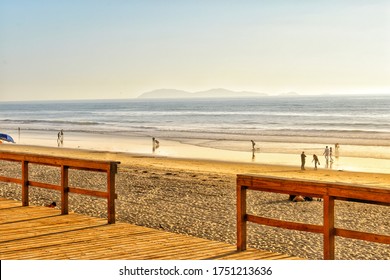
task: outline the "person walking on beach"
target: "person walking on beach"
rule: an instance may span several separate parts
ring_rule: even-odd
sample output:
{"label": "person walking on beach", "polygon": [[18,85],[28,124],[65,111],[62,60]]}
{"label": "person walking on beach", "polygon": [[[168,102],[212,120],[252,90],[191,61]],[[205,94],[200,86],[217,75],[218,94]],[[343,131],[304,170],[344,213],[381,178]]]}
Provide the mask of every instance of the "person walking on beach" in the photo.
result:
{"label": "person walking on beach", "polygon": [[155,151],[159,146],[159,142],[154,136],[152,139],[152,149],[154,153]]}
{"label": "person walking on beach", "polygon": [[58,147],[62,146],[63,144],[64,134],[62,128],[61,131],[58,132],[57,143],[58,143]]}
{"label": "person walking on beach", "polygon": [[305,164],[306,156],[304,152],[304,150],[301,154],[301,170],[305,170]]}
{"label": "person walking on beach", "polygon": [[333,158],[332,157],[333,151],[331,146],[329,149],[329,157],[331,162],[333,162]]}
{"label": "person walking on beach", "polygon": [[339,157],[339,143],[336,143],[335,146],[335,156],[337,160]]}
{"label": "person walking on beach", "polygon": [[152,140],[152,151],[155,152],[156,146],[155,140],[156,142],[155,137],[153,137]]}
{"label": "person walking on beach", "polygon": [[327,145],[326,147],[323,154],[325,157],[327,164],[329,160],[329,158],[330,151]]}
{"label": "person walking on beach", "polygon": [[313,158],[312,163],[314,160],[315,170],[317,170],[317,164],[320,165],[320,163],[317,155],[315,154],[313,154]]}
{"label": "person walking on beach", "polygon": [[251,140],[252,146],[252,160],[256,159],[255,158],[255,149],[256,151],[255,147],[256,143],[255,144],[254,140]]}

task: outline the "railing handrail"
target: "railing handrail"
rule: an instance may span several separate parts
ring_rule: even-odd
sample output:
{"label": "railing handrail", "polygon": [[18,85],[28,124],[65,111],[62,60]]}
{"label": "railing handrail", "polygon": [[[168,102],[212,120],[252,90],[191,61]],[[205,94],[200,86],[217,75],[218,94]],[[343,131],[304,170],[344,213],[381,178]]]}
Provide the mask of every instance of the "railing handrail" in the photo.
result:
{"label": "railing handrail", "polygon": [[[316,233],[322,233],[324,237],[324,259],[334,259],[335,245],[335,236],[337,236],[387,244],[390,244],[390,236],[350,230],[335,228],[334,223],[335,212],[334,211],[334,200],[343,200],[390,206],[390,188],[378,186],[371,186],[352,184],[325,182],[299,179],[294,179],[248,174],[237,174],[237,250],[246,250],[246,221],[264,225]],[[251,215],[246,213],[246,190],[252,190],[278,193],[309,196],[323,198],[323,225],[316,225],[301,223],[284,221]]]}
{"label": "railing handrail", "polygon": [[[107,205],[108,223],[115,223],[115,200],[117,196],[115,192],[115,175],[117,172],[117,165],[121,163],[117,161],[98,160],[74,158],[70,158],[28,153],[6,152],[0,151],[0,160],[18,162],[22,164],[21,178],[17,178],[5,176],[0,176],[0,181],[14,183],[22,185],[22,206],[29,206],[29,196],[28,187],[37,187],[55,190],[61,192],[61,214],[68,214],[68,193],[74,193],[98,197],[105,198],[107,199]],[[68,169],[73,169],[90,171],[103,172],[107,173],[107,192],[85,189],[69,186]],[[28,167],[29,163],[33,164],[61,167],[61,180],[60,185],[51,184],[29,180]]]}

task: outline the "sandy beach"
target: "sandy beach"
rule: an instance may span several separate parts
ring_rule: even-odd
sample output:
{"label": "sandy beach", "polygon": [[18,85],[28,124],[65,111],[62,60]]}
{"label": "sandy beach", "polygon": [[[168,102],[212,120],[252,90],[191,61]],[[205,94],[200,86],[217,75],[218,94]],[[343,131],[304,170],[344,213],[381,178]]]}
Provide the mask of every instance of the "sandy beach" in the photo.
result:
{"label": "sandy beach", "polygon": [[[121,161],[116,179],[117,205],[117,220],[168,231],[236,244],[236,208],[235,179],[237,173],[250,173],[292,178],[299,178],[335,182],[352,183],[390,187],[390,174],[382,173],[353,172],[324,169],[315,170],[310,166],[302,172],[298,162],[296,166],[250,163],[178,158],[159,155],[146,155],[116,152],[109,152],[75,149],[20,145],[0,145],[0,150],[44,154],[80,158]],[[322,259],[322,235],[312,234],[253,225],[249,225],[249,246],[266,250],[284,253],[310,259]],[[248,206],[250,212],[287,220],[307,222],[318,224],[322,224],[322,202],[316,201],[296,203],[288,201],[287,195],[269,194],[263,193],[250,196]],[[389,207],[347,202],[336,202],[336,227],[390,235]],[[336,259],[390,259],[390,245],[379,244],[336,237]],[[70,211],[105,218],[105,201],[93,198],[70,195]],[[71,171],[70,184],[95,188],[105,185],[104,177],[96,175],[86,176],[82,171]],[[41,189],[32,188],[30,192],[31,204],[46,205],[54,201],[60,202],[59,193]],[[31,176],[41,181],[58,183],[58,170],[45,167],[33,166]],[[21,200],[20,187],[10,183],[0,183],[0,197]],[[18,176],[19,168],[16,163],[1,162],[0,175],[9,175]]]}

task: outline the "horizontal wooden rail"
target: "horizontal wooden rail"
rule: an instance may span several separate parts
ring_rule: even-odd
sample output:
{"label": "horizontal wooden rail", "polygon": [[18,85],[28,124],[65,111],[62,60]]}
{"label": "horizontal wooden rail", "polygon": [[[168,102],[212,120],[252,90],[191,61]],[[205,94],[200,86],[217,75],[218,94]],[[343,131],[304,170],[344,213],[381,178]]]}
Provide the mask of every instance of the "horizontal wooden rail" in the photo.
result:
{"label": "horizontal wooden rail", "polygon": [[8,177],[0,176],[0,181],[5,182],[12,183],[21,184],[22,182],[22,180],[17,178],[12,178]]}
{"label": "horizontal wooden rail", "polygon": [[[0,160],[16,162],[21,162],[21,178],[16,178],[4,176],[0,176],[0,181],[4,182],[20,184],[22,185],[22,206],[29,206],[29,187],[36,187],[54,190],[61,192],[61,214],[68,214],[68,194],[71,193],[98,197],[107,199],[107,205],[108,223],[115,223],[115,200],[117,196],[115,192],[115,175],[117,172],[117,166],[121,162],[111,161],[105,161],[91,160],[49,156],[43,155],[23,153],[4,152],[0,152]],[[107,174],[107,191],[99,191],[80,188],[79,187],[69,186],[69,169],[83,170],[88,171],[102,172]],[[29,164],[33,164],[60,167],[61,177],[60,185],[49,184],[42,182],[38,182],[29,180]]]}
{"label": "horizontal wooden rail", "polygon": [[[238,174],[237,179],[237,250],[246,250],[247,242],[247,222],[288,229],[323,234],[324,245],[323,249],[324,253],[324,259],[334,259],[335,255],[335,236],[350,238],[386,244],[390,244],[390,236],[350,230],[335,228],[334,223],[335,216],[334,205],[334,200],[344,200],[357,202],[390,206],[390,188],[359,185],[302,180],[289,179],[269,176]],[[323,225],[316,225],[278,220],[253,215],[246,213],[246,200],[247,190],[251,190],[286,194],[310,196],[323,198]]]}

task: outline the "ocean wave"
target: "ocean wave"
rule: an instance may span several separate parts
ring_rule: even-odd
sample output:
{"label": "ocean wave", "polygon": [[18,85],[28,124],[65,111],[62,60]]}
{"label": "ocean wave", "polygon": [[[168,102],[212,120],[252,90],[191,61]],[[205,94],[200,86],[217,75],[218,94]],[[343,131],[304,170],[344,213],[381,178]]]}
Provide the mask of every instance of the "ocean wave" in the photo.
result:
{"label": "ocean wave", "polygon": [[75,121],[55,120],[47,120],[41,119],[37,120],[15,119],[3,119],[5,120],[0,120],[0,122],[16,124],[51,124],[70,125],[101,125],[104,123],[93,121]]}
{"label": "ocean wave", "polygon": [[354,130],[326,130],[314,129],[310,130],[304,129],[299,129],[261,130],[253,131],[255,130],[237,129],[216,129],[212,130],[192,129],[175,129],[159,129],[155,131],[169,137],[174,138],[176,134],[181,137],[185,136],[186,134],[194,138],[206,139],[210,138],[214,139],[217,138],[223,140],[228,140],[241,139],[244,137],[252,138],[259,137],[272,137],[276,138],[291,137],[322,137],[327,138],[332,137],[342,139],[349,139],[376,140],[376,139],[389,141],[390,146],[390,132],[385,133],[376,131]]}
{"label": "ocean wave", "polygon": [[346,135],[360,137],[361,135],[368,134],[373,137],[390,135],[390,125],[381,123],[371,124],[367,122],[350,124],[346,122],[332,124],[325,122],[316,122],[296,123],[292,122],[288,123],[284,123],[270,120],[259,123],[249,120],[239,122],[235,121],[226,122],[222,121],[220,123],[212,122],[206,123],[196,122],[192,123],[169,120],[151,122],[147,120],[126,120],[101,122],[97,121],[73,120],[26,120],[2,119],[0,123],[4,127],[15,129],[19,127],[26,130],[52,130],[65,129],[69,131],[89,132],[132,132],[136,131],[151,132],[156,131],[170,133],[182,133],[187,132],[205,134],[203,133],[212,134],[269,135],[324,135],[328,134],[341,135]]}
{"label": "ocean wave", "polygon": [[116,112],[114,111],[98,113],[101,115],[111,118],[126,117],[124,118],[139,117],[188,117],[195,118],[205,116],[205,117],[232,116],[236,118],[241,116],[262,117],[291,117],[296,118],[300,117],[321,118],[328,118],[333,120],[342,119],[349,119],[357,117],[358,113],[360,118],[371,119],[376,119],[381,118],[386,119],[390,118],[390,114],[381,113],[377,114],[370,112],[355,112],[351,111],[347,112],[343,111],[334,111],[330,113],[327,111],[310,111],[290,110],[285,112],[274,110],[258,110],[254,111],[242,109],[240,110],[234,110],[232,107],[232,110],[226,111],[218,111],[218,109],[208,111],[192,110],[179,110],[177,109],[161,111],[122,111]]}

